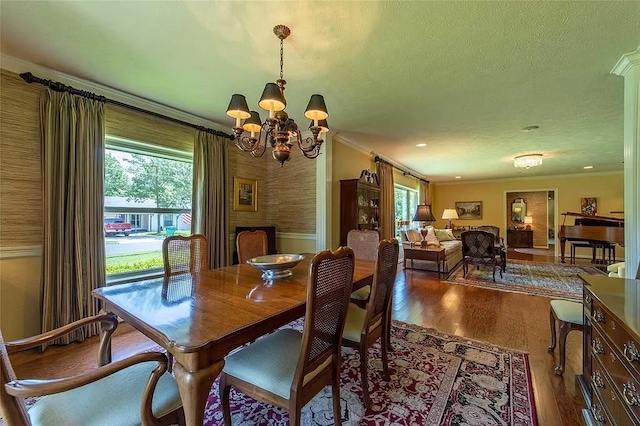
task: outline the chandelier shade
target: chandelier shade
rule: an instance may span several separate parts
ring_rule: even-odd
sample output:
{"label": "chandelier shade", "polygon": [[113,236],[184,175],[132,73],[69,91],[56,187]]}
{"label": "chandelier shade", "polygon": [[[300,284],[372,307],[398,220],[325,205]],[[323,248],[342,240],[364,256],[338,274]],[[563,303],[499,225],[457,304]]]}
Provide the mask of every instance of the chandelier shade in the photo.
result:
{"label": "chandelier shade", "polygon": [[250,111],[250,117],[246,119],[243,125],[243,129],[254,134],[260,132],[262,125],[261,119],[259,113],[256,111]]}
{"label": "chandelier shade", "polygon": [[528,154],[524,155],[518,156],[514,158],[514,166],[516,167],[529,169],[531,167],[542,165],[543,158],[543,154]]}
{"label": "chandelier shade", "polygon": [[233,118],[240,119],[246,119],[250,117],[250,112],[246,100],[245,96],[240,94],[233,94],[230,102],[226,112],[228,116]]}
{"label": "chandelier shade", "polygon": [[316,125],[321,129],[320,130],[320,134],[329,132],[329,128],[328,123],[326,119],[322,119],[324,120],[318,120],[316,124],[313,119],[310,123],[309,128],[310,129]]}
{"label": "chandelier shade", "polygon": [[282,92],[279,86],[275,83],[267,83],[263,91],[262,95],[258,104],[264,110],[277,112],[278,111],[283,111],[286,107],[286,101]]}
{"label": "chandelier shade", "polygon": [[[328,132],[329,128],[326,120],[329,114],[323,96],[319,94],[312,94],[304,114],[306,118],[312,120],[309,130],[312,136],[303,138],[301,129],[285,110],[287,104],[284,94],[286,82],[283,77],[283,42],[291,33],[290,29],[283,25],[278,25],[272,30],[280,42],[280,78],[273,82],[266,83],[265,87],[258,103],[259,107],[269,112],[268,116],[263,123],[258,112],[249,110],[244,96],[240,94],[233,94],[227,111],[227,115],[237,120],[233,128],[235,145],[240,149],[250,153],[255,157],[261,157],[266,150],[267,145],[271,145],[273,158],[280,162],[281,167],[290,159],[291,147],[297,144],[303,155],[307,158],[313,159],[319,155],[323,141],[321,135]],[[243,132],[249,132],[251,136],[245,136]],[[242,126],[240,120],[245,120]]]}
{"label": "chandelier shade", "polygon": [[312,95],[305,111],[305,117],[311,120],[325,120],[328,116],[326,105],[323,96],[318,94]]}

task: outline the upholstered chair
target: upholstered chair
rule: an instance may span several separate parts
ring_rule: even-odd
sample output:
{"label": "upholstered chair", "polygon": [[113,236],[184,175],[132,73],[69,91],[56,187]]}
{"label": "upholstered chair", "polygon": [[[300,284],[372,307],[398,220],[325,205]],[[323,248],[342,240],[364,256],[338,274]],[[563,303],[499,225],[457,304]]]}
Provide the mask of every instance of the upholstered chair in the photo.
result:
{"label": "upholstered chair", "polygon": [[[167,357],[159,352],[142,353],[111,363],[110,348],[110,338],[117,325],[116,316],[108,314],[86,318],[47,333],[13,342],[5,342],[0,332],[0,402],[5,424],[12,425],[89,425],[184,424],[184,414],[176,381],[167,371]],[[93,323],[101,323],[104,333],[101,339],[98,360],[98,367],[86,372],[70,371],[70,377],[51,379],[17,379],[8,355],[34,348],[51,341],[79,328]],[[39,397],[27,412],[25,397]]]}
{"label": "upholstered chair", "polygon": [[490,232],[477,230],[466,231],[461,233],[462,248],[463,256],[463,268],[464,276],[467,275],[469,265],[475,265],[479,269],[480,266],[491,266],[493,271],[493,280],[495,283],[495,269],[499,268],[501,279],[503,275],[503,260],[501,256],[499,248],[495,244],[496,240],[494,234]]}
{"label": "upholstered chair", "polygon": [[490,225],[483,225],[476,228],[477,230],[481,230],[493,233],[495,237],[496,241],[496,245],[499,246],[499,251],[502,262],[502,272],[506,272],[506,260],[507,250],[504,243],[504,239],[500,235],[500,228],[496,226]]}
{"label": "upholstered chair", "polygon": [[354,304],[350,304],[343,336],[342,345],[357,348],[360,356],[360,369],[364,400],[366,407],[371,409],[371,400],[368,387],[367,368],[368,349],[380,338],[381,339],[383,372],[386,381],[390,381],[387,352],[389,347],[390,329],[390,310],[393,288],[396,276],[399,252],[399,245],[397,240],[382,240],[378,246],[378,252],[370,299],[364,310]]}
{"label": "upholstered chair", "polygon": [[342,247],[334,252],[327,250],[319,253],[312,259],[309,270],[306,310],[302,333],[292,329],[281,329],[265,336],[225,358],[225,364],[220,379],[220,391],[225,426],[231,424],[229,397],[231,386],[255,399],[284,408],[289,412],[289,425],[300,425],[301,408],[327,385],[331,384],[332,390],[334,424],[341,425],[340,393],[341,341],[345,322],[354,270],[354,251],[347,247]]}
{"label": "upholstered chair", "polygon": [[189,236],[173,236],[165,238],[163,242],[163,254],[164,272],[166,277],[183,274],[199,272],[205,270],[209,270],[209,257],[208,240],[203,234],[194,234]]}
{"label": "upholstered chair", "polygon": [[[379,239],[379,233],[375,231],[363,230],[350,230],[347,235],[347,246],[353,249],[356,260],[357,259],[361,259],[375,261],[377,254]],[[351,293],[351,299],[355,302],[364,305],[369,298],[371,290],[371,286],[365,286]]]}
{"label": "upholstered chair", "polygon": [[248,260],[258,256],[266,255],[268,251],[268,241],[266,232],[262,230],[257,230],[255,231],[243,231],[239,233],[236,238],[236,246],[238,255],[239,263],[244,264]]}

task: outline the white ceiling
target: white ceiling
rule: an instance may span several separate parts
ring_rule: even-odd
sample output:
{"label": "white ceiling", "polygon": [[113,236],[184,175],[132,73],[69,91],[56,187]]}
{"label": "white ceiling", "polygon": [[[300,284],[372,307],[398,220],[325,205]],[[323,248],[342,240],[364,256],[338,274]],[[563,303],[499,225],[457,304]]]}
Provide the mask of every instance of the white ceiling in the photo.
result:
{"label": "white ceiling", "polygon": [[[623,78],[608,74],[622,54],[635,50],[640,44],[640,1],[381,2],[317,1],[283,2],[211,1],[207,2],[23,1],[0,1],[0,46],[2,53],[98,83],[221,123],[231,132],[232,121],[224,114],[232,93],[245,93],[251,109],[255,106],[265,83],[279,78],[279,41],[271,31],[276,24],[286,24],[293,32],[284,45],[284,73],[289,114],[300,122],[310,95],[317,92],[325,95],[331,128],[341,138],[393,160],[437,182],[452,181],[458,174],[465,180],[615,171],[623,170]],[[527,170],[513,167],[514,156],[532,152],[544,154],[544,165]],[[534,124],[541,128],[526,134],[519,129]],[[422,141],[427,147],[415,148]]]}

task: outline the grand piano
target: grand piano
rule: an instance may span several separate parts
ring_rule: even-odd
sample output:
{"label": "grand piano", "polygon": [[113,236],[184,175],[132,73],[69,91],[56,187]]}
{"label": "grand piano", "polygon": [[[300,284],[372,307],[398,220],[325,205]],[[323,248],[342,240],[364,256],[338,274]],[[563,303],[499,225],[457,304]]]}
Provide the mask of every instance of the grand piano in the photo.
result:
{"label": "grand piano", "polygon": [[[603,216],[585,215],[578,213],[567,212],[562,214],[564,217],[558,236],[560,238],[561,252],[561,262],[565,263],[565,247],[566,241],[577,242],[585,242],[595,247],[608,245],[616,243],[624,247],[624,219]],[[575,217],[573,226],[564,224],[568,215]]]}

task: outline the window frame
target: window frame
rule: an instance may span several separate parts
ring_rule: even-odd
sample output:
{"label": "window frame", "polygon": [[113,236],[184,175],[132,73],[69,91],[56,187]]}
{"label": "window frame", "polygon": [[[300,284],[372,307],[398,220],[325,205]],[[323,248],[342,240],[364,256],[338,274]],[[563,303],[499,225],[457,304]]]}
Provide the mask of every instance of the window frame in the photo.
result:
{"label": "window frame", "polygon": [[[105,139],[105,156],[107,150],[111,150],[160,158],[176,161],[187,162],[193,164],[193,153],[174,149],[133,140],[107,135]],[[126,272],[107,274],[105,269],[106,286],[145,279],[149,279],[162,277],[164,273],[163,267]],[[103,210],[104,214],[123,214],[127,215],[138,214],[173,214],[192,213],[192,209],[170,208],[160,208],[112,207],[107,207],[105,206]],[[105,268],[106,266],[106,242],[105,244]]]}

